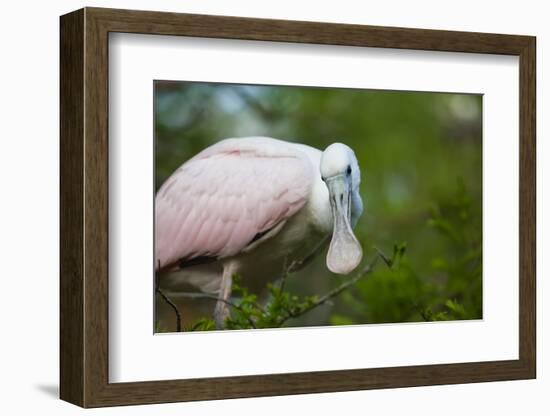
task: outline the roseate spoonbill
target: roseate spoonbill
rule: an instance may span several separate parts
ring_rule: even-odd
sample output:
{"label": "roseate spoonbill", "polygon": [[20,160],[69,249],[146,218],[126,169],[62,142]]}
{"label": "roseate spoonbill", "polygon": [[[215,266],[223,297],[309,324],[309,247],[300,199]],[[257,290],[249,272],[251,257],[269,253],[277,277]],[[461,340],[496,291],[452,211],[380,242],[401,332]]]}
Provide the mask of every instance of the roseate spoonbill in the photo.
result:
{"label": "roseate spoonbill", "polygon": [[285,265],[303,265],[325,246],[331,237],[326,261],[327,267],[334,273],[347,274],[357,267],[362,258],[362,249],[352,230],[363,210],[363,204],[359,193],[360,171],[354,152],[346,145],[337,142],[327,147],[324,152],[309,146],[266,137],[227,138],[207,148],[180,166],[164,183],[156,194],[155,203],[156,264],[164,282],[173,288],[182,283],[219,296],[213,313],[216,323],[220,329],[229,313],[227,302],[231,293],[232,277],[236,272],[243,277],[243,285],[256,292],[264,288],[266,283],[281,276]]}

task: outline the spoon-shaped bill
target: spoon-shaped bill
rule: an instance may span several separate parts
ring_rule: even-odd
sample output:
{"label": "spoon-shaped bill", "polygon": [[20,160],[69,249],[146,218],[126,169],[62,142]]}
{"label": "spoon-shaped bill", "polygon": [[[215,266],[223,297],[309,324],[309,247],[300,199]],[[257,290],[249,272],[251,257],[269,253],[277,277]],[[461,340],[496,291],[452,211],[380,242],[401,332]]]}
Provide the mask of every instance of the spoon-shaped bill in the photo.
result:
{"label": "spoon-shaped bill", "polygon": [[331,241],[327,256],[327,267],[333,272],[339,274],[348,274],[358,266],[362,259],[362,249],[352,230],[350,223],[351,211],[351,192],[349,180],[345,175],[339,175],[325,180],[329,191],[329,196],[333,218],[333,232]]}

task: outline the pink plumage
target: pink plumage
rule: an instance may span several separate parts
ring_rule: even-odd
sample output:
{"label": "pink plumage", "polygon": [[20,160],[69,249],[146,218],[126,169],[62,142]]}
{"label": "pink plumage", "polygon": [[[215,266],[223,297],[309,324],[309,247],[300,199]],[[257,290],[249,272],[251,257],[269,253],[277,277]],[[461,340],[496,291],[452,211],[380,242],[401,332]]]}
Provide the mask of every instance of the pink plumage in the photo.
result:
{"label": "pink plumage", "polygon": [[291,217],[305,205],[314,179],[314,171],[305,153],[282,141],[262,138],[226,139],[206,149],[182,165],[166,180],[157,193],[155,201],[155,218],[156,264],[162,269],[186,260],[202,256],[225,258],[236,255],[251,243],[255,236],[268,230]]}

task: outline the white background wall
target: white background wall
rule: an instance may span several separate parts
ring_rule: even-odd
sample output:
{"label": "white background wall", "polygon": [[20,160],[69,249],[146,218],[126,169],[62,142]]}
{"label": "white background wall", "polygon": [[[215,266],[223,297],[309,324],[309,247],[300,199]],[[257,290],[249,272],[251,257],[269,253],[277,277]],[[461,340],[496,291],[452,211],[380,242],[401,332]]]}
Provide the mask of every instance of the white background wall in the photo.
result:
{"label": "white background wall", "polygon": [[550,200],[542,185],[549,179],[550,146],[546,141],[548,134],[544,127],[545,103],[550,100],[549,77],[550,35],[549,14],[543,1],[478,1],[462,0],[457,2],[427,1],[389,1],[363,2],[347,0],[321,2],[232,0],[224,2],[212,0],[177,1],[159,0],[91,1],[87,2],[62,0],[35,2],[4,2],[0,17],[1,43],[0,135],[2,146],[0,154],[0,188],[3,192],[0,207],[1,310],[2,334],[0,345],[0,408],[3,414],[75,414],[83,411],[57,399],[58,391],[58,126],[59,51],[58,16],[83,6],[96,6],[303,20],[537,35],[538,61],[538,259],[538,380],[507,382],[282,397],[92,410],[87,414],[249,414],[314,413],[318,415],[353,414],[461,415],[489,413],[503,415],[547,415],[550,411],[550,364],[545,355],[549,331],[542,331],[549,312],[543,304],[550,294],[544,279],[548,266],[543,249],[550,236],[550,226],[542,218],[542,212],[549,209]]}

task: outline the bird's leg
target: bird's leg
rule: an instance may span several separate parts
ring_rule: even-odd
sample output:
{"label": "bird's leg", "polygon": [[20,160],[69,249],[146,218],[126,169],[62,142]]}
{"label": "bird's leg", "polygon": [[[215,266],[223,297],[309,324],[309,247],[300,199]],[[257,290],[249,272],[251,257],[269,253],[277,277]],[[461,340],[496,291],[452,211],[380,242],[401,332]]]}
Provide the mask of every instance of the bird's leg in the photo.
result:
{"label": "bird's leg", "polygon": [[229,299],[231,295],[233,268],[231,265],[225,265],[223,271],[218,298],[215,308],[214,313],[214,319],[217,329],[224,329],[225,325],[225,320],[229,317],[230,313],[229,304]]}

